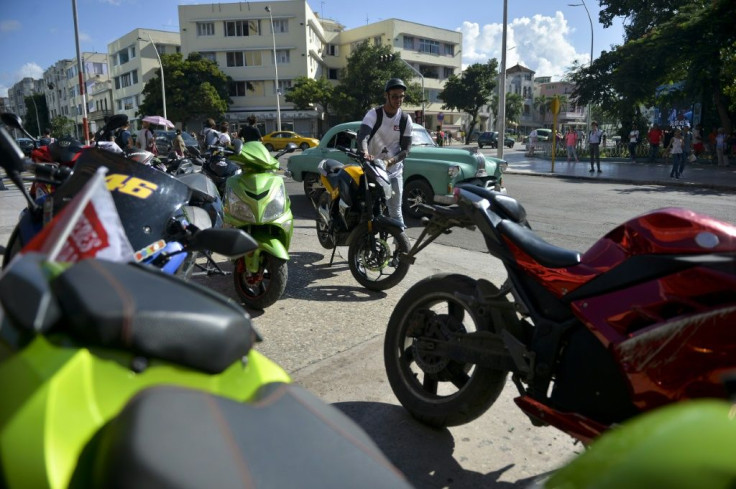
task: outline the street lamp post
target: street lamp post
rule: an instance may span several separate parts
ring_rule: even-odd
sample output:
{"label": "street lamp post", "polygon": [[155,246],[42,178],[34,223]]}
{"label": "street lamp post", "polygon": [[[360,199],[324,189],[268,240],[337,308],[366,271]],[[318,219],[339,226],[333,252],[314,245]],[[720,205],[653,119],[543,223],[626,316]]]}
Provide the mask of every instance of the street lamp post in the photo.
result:
{"label": "street lamp post", "polygon": [[273,49],[273,53],[275,73],[275,93],[276,97],[277,117],[277,131],[281,131],[280,97],[278,70],[275,37],[275,33],[273,21],[272,12],[270,6],[266,6],[265,9],[269,14],[270,21],[272,33]]}
{"label": "street lamp post", "polygon": [[[147,33],[149,40],[153,47],[158,61],[160,66],[161,86],[162,97],[163,109],[163,114],[164,119],[168,119],[166,105],[165,88],[164,69],[158,50],[149,33]],[[145,40],[145,39],[138,37],[139,40]]]}
{"label": "street lamp post", "polygon": [[40,126],[40,122],[37,107],[37,105],[35,101],[35,96],[36,92],[32,91],[30,99],[31,97],[34,107],[37,129],[37,135],[39,136],[41,135]]}
{"label": "street lamp post", "polygon": [[[568,6],[582,6],[584,7],[589,20],[591,32],[590,62],[590,66],[592,67],[593,57],[594,35],[592,20],[589,11],[585,2],[585,0],[581,0],[582,3],[568,4]],[[589,102],[587,109],[587,120],[588,132],[591,128],[591,106]]]}

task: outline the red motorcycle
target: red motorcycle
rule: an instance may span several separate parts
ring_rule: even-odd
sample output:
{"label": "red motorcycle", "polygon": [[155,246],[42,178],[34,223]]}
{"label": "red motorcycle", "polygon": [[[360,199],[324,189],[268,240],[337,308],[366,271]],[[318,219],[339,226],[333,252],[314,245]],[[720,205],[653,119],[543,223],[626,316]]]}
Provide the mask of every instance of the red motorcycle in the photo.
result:
{"label": "red motorcycle", "polygon": [[[58,139],[48,145],[35,147],[31,152],[30,156],[33,162],[46,165],[66,167],[71,170],[84,149],[90,147],[70,137]],[[35,199],[52,194],[56,186],[52,183],[44,183],[34,179],[30,191],[31,196]]]}
{"label": "red motorcycle", "polygon": [[528,224],[524,208],[512,197],[472,186],[460,186],[455,191],[456,205],[448,207],[424,206],[430,215],[424,232],[405,259],[409,259],[435,237],[453,227],[477,228],[483,233],[489,253],[503,262],[509,277],[500,289],[486,280],[454,274],[435,275],[418,282],[405,293],[391,315],[384,342],[385,367],[392,389],[403,406],[418,420],[434,426],[460,425],[478,417],[492,405],[505,385],[508,372],[521,395],[514,400],[535,425],[552,425],[586,444],[613,425],[641,413],[683,399],[710,397],[728,398],[720,376],[736,366],[736,226],[685,209],[669,208],[652,211],[616,227],[583,254],[553,246],[536,235]]}

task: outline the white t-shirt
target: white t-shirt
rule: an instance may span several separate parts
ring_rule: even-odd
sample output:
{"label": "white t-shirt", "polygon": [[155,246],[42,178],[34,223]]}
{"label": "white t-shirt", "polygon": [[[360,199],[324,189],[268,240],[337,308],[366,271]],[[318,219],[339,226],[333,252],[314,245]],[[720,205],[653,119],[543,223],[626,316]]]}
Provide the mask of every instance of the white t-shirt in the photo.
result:
{"label": "white t-shirt", "polygon": [[218,144],[222,146],[229,146],[231,143],[231,138],[229,134],[225,132],[221,133],[218,139]]}
{"label": "white t-shirt", "polygon": [[637,143],[639,138],[639,131],[635,129],[631,131],[629,135],[630,143]]}
{"label": "white t-shirt", "polygon": [[[400,137],[405,136],[410,137],[412,132],[412,118],[407,113],[407,121],[404,135],[400,134],[400,123],[402,111],[400,108],[393,117],[388,117],[384,111],[381,125],[370,140],[368,144],[368,152],[375,157],[381,159],[387,159],[396,155],[401,151],[400,144]],[[361,123],[373,128],[376,122],[376,109],[371,109],[365,116]],[[403,160],[391,166],[388,170],[390,176],[398,174],[403,170]]]}

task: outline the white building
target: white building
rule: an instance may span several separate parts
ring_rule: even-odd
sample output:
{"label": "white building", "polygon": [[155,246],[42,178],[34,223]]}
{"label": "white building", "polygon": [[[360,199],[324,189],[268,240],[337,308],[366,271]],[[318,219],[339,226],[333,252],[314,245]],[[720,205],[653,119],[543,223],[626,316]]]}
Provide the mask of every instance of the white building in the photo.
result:
{"label": "white building", "polygon": [[[7,107],[9,112],[13,113],[21,117],[25,124],[26,119],[29,112],[37,111],[37,107],[33,106],[27,107],[25,103],[26,97],[30,97],[35,94],[43,94],[42,80],[35,80],[29,77],[25,77],[8,89]],[[30,127],[26,126],[26,128],[33,136],[39,136],[41,132],[44,128],[32,125]],[[33,116],[36,121],[38,117]]]}
{"label": "white building", "polygon": [[[346,66],[352,47],[364,41],[390,46],[420,74],[414,80],[425,85],[428,101],[425,108],[425,126],[432,127],[444,115],[444,126],[459,128],[462,114],[443,111],[437,97],[449,75],[461,72],[460,48],[462,40],[461,33],[395,19],[391,19],[348,30],[334,20],[319,18],[304,0],[287,0],[276,2],[253,2],[179,5],[179,21],[181,33],[181,49],[184,57],[195,51],[215,61],[223,71],[233,79],[230,95],[232,103],[226,117],[234,128],[244,123],[252,113],[260,119],[266,132],[276,130],[280,119],[282,129],[295,131],[307,135],[317,135],[317,121],[324,117],[318,109],[298,110],[284,100],[283,94],[297,76],[306,76],[312,78],[326,77],[337,82],[340,70]],[[406,107],[412,113],[422,107]],[[276,72],[280,95],[277,100]],[[274,67],[274,51],[278,63]],[[271,31],[271,17],[274,27]]]}
{"label": "white building", "polygon": [[[142,92],[145,85],[152,77],[160,77],[160,70],[159,55],[180,53],[180,33],[146,29],[135,29],[107,45],[110,62],[110,85],[112,92],[113,113],[117,114],[126,113],[131,121],[131,129],[135,130],[140,128],[140,118],[137,114],[139,105],[143,102]],[[158,114],[145,114],[148,115],[167,115],[162,112]]]}

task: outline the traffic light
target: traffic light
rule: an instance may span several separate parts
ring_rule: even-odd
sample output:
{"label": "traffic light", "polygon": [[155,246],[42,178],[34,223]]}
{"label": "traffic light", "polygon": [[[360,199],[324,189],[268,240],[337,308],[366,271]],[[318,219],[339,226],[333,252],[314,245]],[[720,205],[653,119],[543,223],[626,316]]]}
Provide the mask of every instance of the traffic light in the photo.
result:
{"label": "traffic light", "polygon": [[380,55],[379,58],[381,62],[386,62],[393,61],[395,58],[395,54],[382,54],[384,55]]}

